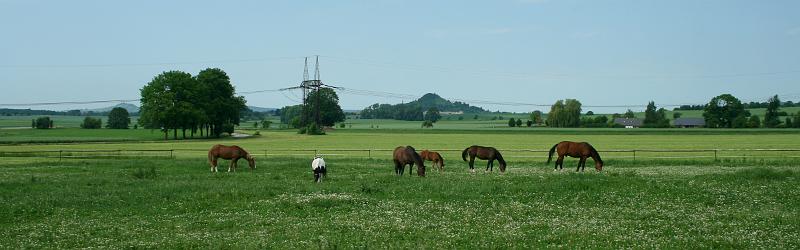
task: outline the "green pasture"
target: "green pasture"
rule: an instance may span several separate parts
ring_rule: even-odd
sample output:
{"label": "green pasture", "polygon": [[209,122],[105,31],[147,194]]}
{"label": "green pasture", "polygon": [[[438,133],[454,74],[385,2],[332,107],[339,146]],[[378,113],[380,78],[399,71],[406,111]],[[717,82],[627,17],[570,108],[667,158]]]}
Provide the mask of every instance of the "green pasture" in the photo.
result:
{"label": "green pasture", "polygon": [[[0,116],[0,129],[15,128],[31,128],[31,121],[39,117],[46,116],[52,118],[55,128],[79,128],[85,117],[85,116],[43,115],[39,115],[35,116]],[[92,116],[92,117],[101,119],[103,123],[104,127],[107,121],[107,116]],[[136,122],[139,117],[131,117],[131,128]]]}
{"label": "green pasture", "polygon": [[0,248],[422,248],[767,248],[795,249],[800,247],[800,211],[797,160],[778,160],[755,163],[724,160],[711,164],[673,164],[664,161],[642,162],[621,161],[610,165],[602,172],[555,172],[534,162],[512,161],[506,173],[468,173],[463,163],[451,163],[445,173],[429,172],[427,177],[395,176],[389,159],[352,159],[332,157],[328,159],[329,174],[323,183],[313,184],[309,166],[310,158],[274,157],[251,172],[243,163],[237,173],[209,173],[203,157],[179,157],[174,159],[102,159],[98,160],[18,158],[2,159],[0,180]]}

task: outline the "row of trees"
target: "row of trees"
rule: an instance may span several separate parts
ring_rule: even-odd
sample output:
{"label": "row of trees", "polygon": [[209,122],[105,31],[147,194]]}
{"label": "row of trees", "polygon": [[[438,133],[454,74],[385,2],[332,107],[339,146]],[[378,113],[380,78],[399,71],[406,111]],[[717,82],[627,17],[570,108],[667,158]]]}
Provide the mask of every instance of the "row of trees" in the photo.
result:
{"label": "row of trees", "polygon": [[768,128],[791,127],[800,127],[795,125],[800,114],[796,114],[793,122],[789,116],[783,121],[779,120],[781,115],[789,115],[784,112],[780,112],[781,102],[777,95],[770,98],[765,105],[766,110],[763,121],[757,115],[752,115],[745,107],[739,99],[729,94],[724,94],[713,98],[705,107],[703,115],[707,127],[716,128],[754,128],[763,127]]}
{"label": "row of trees", "polygon": [[[119,107],[114,107],[109,113],[108,117],[108,121],[106,127],[110,129],[128,129],[130,122],[130,117],[129,113],[126,109]],[[98,118],[89,117],[85,117],[83,122],[81,123],[80,127],[86,129],[98,129],[102,127],[102,120]]]}
{"label": "row of trees", "polygon": [[212,136],[219,137],[223,132],[232,133],[234,126],[240,123],[240,112],[247,108],[243,97],[235,95],[235,90],[228,76],[223,70],[216,68],[209,68],[200,72],[196,76],[180,71],[170,71],[161,73],[141,89],[141,106],[139,124],[150,129],[159,129],[164,132],[165,139],[168,139],[169,130],[173,131],[173,139],[177,139],[178,130],[182,131],[183,139],[187,138],[185,131],[189,130],[192,137],[198,132],[203,136]]}

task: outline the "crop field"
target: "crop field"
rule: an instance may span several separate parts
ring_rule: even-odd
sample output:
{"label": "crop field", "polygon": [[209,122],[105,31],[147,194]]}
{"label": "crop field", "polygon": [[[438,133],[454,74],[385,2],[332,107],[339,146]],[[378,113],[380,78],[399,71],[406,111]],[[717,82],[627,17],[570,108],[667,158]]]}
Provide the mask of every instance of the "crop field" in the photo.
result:
{"label": "crop field", "polygon": [[[49,150],[146,149],[175,149],[174,155],[151,158],[133,155],[100,159],[23,157],[0,157],[0,185],[4,189],[0,209],[0,248],[129,248],[265,248],[420,248],[594,247],[683,248],[800,248],[800,203],[800,164],[798,152],[727,152],[716,160],[706,152],[642,152],[633,160],[625,153],[603,152],[606,167],[597,173],[590,162],[585,173],[574,173],[575,159],[567,159],[564,171],[553,171],[544,151],[560,140],[590,141],[599,150],[642,149],[800,149],[800,133],[795,130],[701,130],[549,129],[460,130],[382,129],[339,129],[322,136],[307,136],[284,130],[262,130],[260,136],[240,139],[233,138],[161,141],[135,135],[147,130],[125,130],[135,140],[121,141],[0,145],[0,152]],[[333,149],[390,149],[402,145],[442,150],[447,165],[443,174],[429,168],[427,177],[395,176],[389,151],[337,151]],[[204,150],[215,144],[239,144],[257,156],[258,167],[251,171],[243,160],[237,173],[209,173]],[[504,152],[509,164],[507,173],[484,172],[485,161],[476,162],[477,173],[471,173],[460,157],[460,149],[473,144],[494,146]],[[285,151],[289,149],[319,149],[328,161],[329,175],[322,184],[313,183],[309,165],[314,151]],[[68,135],[78,130],[51,130]],[[220,170],[226,170],[228,161],[221,161]],[[90,134],[72,134],[79,138]]]}

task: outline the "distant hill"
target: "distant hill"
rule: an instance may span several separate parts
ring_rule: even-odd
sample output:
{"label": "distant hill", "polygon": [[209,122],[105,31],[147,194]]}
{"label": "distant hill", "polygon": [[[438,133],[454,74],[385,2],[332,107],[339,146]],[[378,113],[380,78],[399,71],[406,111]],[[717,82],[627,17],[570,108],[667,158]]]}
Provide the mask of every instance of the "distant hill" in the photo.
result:
{"label": "distant hill", "polygon": [[409,120],[416,121],[423,120],[423,113],[430,108],[435,107],[441,112],[453,112],[476,113],[488,112],[479,107],[460,102],[452,102],[441,97],[433,93],[428,93],[416,100],[405,104],[374,104],[366,108],[359,113],[362,119],[386,119]]}
{"label": "distant hill", "polygon": [[87,113],[91,111],[91,112],[98,113],[105,113],[110,112],[113,108],[120,107],[125,109],[130,113],[138,113],[140,109],[139,107],[133,104],[127,103],[122,103],[109,107],[100,108],[94,109],[85,109],[81,110],[81,113]]}
{"label": "distant hill", "polygon": [[273,108],[267,108],[252,106],[248,106],[248,108],[254,112],[271,112],[277,109]]}
{"label": "distant hill", "polygon": [[432,107],[436,107],[440,112],[457,112],[461,111],[465,113],[474,113],[487,112],[484,109],[464,103],[458,101],[454,102],[447,100],[434,93],[427,93],[418,99],[407,104],[410,105],[418,105],[425,111]]}

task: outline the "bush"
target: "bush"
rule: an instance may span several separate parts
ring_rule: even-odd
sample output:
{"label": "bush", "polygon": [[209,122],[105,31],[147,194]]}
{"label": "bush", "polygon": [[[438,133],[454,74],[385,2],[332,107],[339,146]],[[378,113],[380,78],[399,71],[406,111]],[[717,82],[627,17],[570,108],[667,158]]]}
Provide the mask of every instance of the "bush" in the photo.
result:
{"label": "bush", "polygon": [[299,129],[298,134],[317,135],[324,135],[325,133],[320,127],[315,124],[317,123],[312,123],[305,127]]}
{"label": "bush", "polygon": [[234,125],[231,123],[224,123],[221,128],[222,129],[221,132],[231,134],[234,132]]}
{"label": "bush", "polygon": [[86,129],[98,129],[102,127],[102,120],[98,118],[89,117],[85,117],[83,122],[80,125],[81,128]]}
{"label": "bush", "polygon": [[107,127],[113,129],[129,129],[130,119],[129,114],[127,110],[123,108],[119,107],[114,107],[110,112],[108,116]]}
{"label": "bush", "polygon": [[344,123],[340,123],[339,126],[339,128],[345,128],[346,126],[346,124]]}
{"label": "bush", "polygon": [[433,127],[433,122],[431,121],[425,121],[422,123],[422,127],[425,128],[429,128]]}
{"label": "bush", "polygon": [[48,117],[38,117],[34,122],[34,127],[38,129],[48,129],[53,127],[53,121]]}

